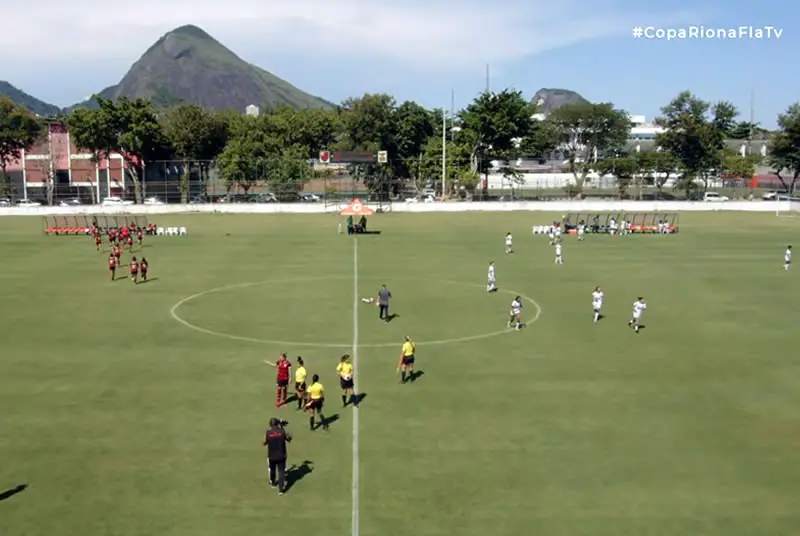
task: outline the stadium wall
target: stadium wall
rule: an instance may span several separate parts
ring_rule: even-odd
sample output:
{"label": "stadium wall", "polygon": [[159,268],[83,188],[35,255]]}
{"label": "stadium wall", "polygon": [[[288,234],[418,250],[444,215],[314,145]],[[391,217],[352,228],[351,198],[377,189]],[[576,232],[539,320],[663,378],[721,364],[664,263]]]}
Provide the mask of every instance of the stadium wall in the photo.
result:
{"label": "stadium wall", "polygon": [[[418,203],[394,203],[384,211],[395,213],[470,212],[504,212],[513,211],[546,212],[680,212],[686,211],[703,212],[775,212],[779,210],[789,211],[789,207],[774,201],[750,201],[717,203],[669,201],[586,201],[522,201]],[[284,213],[307,214],[338,213],[347,205],[326,205],[322,203],[275,203],[255,204],[243,203],[239,204],[136,205],[105,206],[93,205],[70,207],[12,207],[0,208],[0,216],[33,216],[99,214],[115,215],[119,214],[144,215],[206,213],[221,214],[267,214]]]}

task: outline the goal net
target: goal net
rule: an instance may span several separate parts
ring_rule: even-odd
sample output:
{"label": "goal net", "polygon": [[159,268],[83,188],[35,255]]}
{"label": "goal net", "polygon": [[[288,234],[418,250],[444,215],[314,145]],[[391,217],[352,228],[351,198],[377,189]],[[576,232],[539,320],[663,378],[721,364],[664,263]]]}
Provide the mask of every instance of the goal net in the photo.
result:
{"label": "goal net", "polygon": [[776,215],[783,218],[796,218],[800,213],[800,199],[779,199],[777,202],[778,206],[776,211]]}

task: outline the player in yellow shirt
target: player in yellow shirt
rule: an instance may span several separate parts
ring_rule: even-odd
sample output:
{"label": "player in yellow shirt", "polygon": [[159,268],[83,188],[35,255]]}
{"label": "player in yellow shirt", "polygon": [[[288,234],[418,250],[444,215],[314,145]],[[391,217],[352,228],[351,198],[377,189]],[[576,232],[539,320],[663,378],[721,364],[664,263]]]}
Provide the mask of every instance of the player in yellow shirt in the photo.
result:
{"label": "player in yellow shirt", "polygon": [[406,336],[401,350],[400,359],[398,365],[398,369],[401,373],[401,382],[414,381],[416,377],[414,373],[415,353],[415,345],[409,336]]}
{"label": "player in yellow shirt", "polygon": [[307,377],[307,370],[304,365],[304,361],[302,357],[297,357],[297,368],[295,371],[295,389],[298,409],[302,409],[307,397],[306,391],[307,387],[306,381]]}
{"label": "player in yellow shirt", "polygon": [[304,407],[309,414],[310,428],[313,432],[316,428],[315,423],[315,415],[318,415],[320,419],[320,424],[326,431],[328,428],[327,420],[322,412],[324,404],[324,387],[319,381],[319,376],[315,373],[312,377],[312,383],[308,390],[308,401]]}
{"label": "player in yellow shirt", "polygon": [[356,403],[356,397],[354,393],[354,367],[350,360],[350,356],[346,354],[341,357],[340,362],[337,366],[336,371],[339,377],[342,391],[342,399],[343,407],[347,406],[349,402]]}

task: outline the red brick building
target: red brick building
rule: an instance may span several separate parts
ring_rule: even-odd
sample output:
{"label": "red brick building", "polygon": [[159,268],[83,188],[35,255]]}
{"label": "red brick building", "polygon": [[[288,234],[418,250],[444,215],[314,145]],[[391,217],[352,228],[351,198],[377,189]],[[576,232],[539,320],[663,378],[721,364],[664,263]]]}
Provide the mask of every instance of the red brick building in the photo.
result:
{"label": "red brick building", "polygon": [[69,134],[65,125],[55,122],[49,124],[45,135],[32,147],[21,154],[21,158],[11,162],[7,169],[15,197],[42,200],[46,198],[46,186],[51,176],[54,181],[56,194],[60,197],[71,195],[100,200],[109,196],[123,196],[130,181],[126,185],[125,160],[122,155],[114,153],[97,163],[93,162],[91,154],[79,148]]}

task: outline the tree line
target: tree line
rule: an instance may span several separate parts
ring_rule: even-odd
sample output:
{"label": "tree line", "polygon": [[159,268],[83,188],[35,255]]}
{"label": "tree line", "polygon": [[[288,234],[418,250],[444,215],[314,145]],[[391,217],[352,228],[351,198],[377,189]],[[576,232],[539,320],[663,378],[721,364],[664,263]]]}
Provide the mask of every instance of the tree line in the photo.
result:
{"label": "tree line", "polygon": [[[687,90],[663,107],[655,123],[665,129],[655,140],[656,151],[628,151],[631,122],[627,113],[610,103],[572,103],[539,118],[536,106],[519,91],[483,92],[455,115],[407,101],[400,103],[388,94],[369,94],[347,100],[333,110],[282,107],[253,117],[234,112],[213,112],[188,103],[161,110],[148,100],[121,98],[113,102],[94,95],[95,109],[77,109],[57,120],[66,124],[75,144],[90,153],[97,163],[111,153],[125,154],[137,201],[141,199],[143,169],[150,162],[167,160],[184,161],[181,189],[188,196],[190,164],[199,166],[200,175],[206,177],[212,164],[227,185],[247,190],[261,182],[283,199],[295,198],[304,183],[320,173],[309,164],[323,151],[387,152],[388,161],[353,165],[350,173],[372,190],[392,185],[419,187],[444,180],[446,191],[472,193],[492,169],[504,175],[513,186],[525,180],[513,163],[521,158],[547,160],[555,151],[563,157],[563,167],[575,177],[567,192],[578,197],[595,174],[614,176],[622,195],[631,187],[653,184],[660,189],[670,177],[686,190],[707,186],[712,178],[722,175],[749,180],[762,159],[761,155],[741,155],[725,148],[725,140],[767,135],[769,147],[767,161],[788,191],[793,191],[800,174],[800,103],[792,105],[778,117],[778,130],[768,133],[753,124],[737,120],[739,113],[730,102],[706,102]],[[46,130],[45,122],[6,98],[0,98],[0,172],[7,183],[7,166],[38,141]]]}

